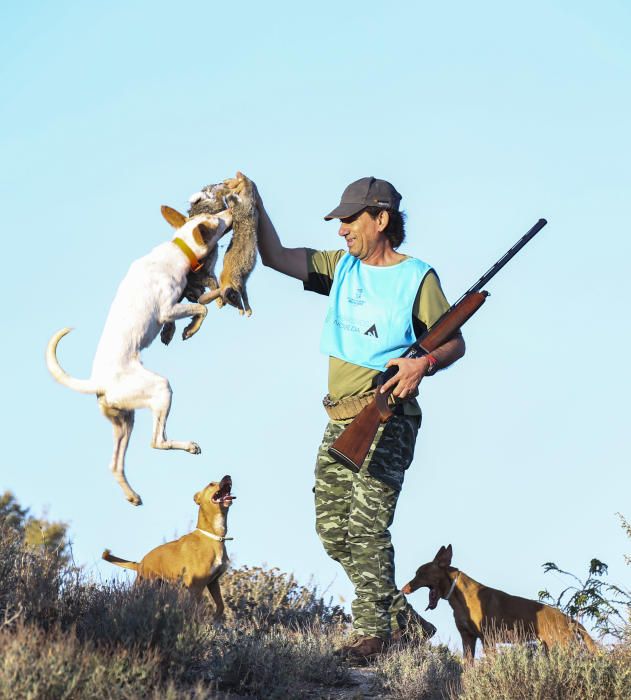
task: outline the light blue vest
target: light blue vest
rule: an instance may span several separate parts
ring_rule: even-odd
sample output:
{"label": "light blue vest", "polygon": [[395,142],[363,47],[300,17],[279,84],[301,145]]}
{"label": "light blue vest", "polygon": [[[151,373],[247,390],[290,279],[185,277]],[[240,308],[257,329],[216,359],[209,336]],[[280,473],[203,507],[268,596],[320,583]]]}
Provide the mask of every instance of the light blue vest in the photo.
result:
{"label": "light blue vest", "polygon": [[400,356],[416,339],[413,329],[412,315],[414,302],[423,278],[431,268],[427,263],[411,257],[393,266],[373,266],[364,264],[358,259],[346,252],[336,267],[329,297],[329,305],[321,339],[321,351],[326,354],[354,364],[381,371],[389,360]]}

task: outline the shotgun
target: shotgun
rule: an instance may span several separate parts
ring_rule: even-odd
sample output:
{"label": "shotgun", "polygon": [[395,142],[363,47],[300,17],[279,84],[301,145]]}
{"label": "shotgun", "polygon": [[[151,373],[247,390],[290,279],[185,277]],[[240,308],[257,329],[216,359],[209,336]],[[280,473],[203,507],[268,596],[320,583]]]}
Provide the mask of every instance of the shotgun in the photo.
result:
{"label": "shotgun", "polygon": [[[452,306],[421,336],[405,351],[401,357],[414,359],[430,353],[451,338],[472,315],[481,307],[489,293],[482,289],[495,274],[535,236],[547,223],[546,219],[541,219],[521,238]],[[329,453],[337,460],[355,472],[359,471],[369,451],[381,423],[387,422],[394,413],[387,401],[394,388],[384,393],[380,393],[380,387],[398,372],[398,367],[392,366],[376,377],[376,391],[374,399],[355,417],[328,449]]]}

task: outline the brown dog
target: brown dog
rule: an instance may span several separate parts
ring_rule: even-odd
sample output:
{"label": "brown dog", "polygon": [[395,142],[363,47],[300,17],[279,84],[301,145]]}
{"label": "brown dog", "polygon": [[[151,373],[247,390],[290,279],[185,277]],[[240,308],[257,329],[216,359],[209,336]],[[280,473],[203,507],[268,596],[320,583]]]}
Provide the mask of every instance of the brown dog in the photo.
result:
{"label": "brown dog", "polygon": [[473,660],[477,638],[487,648],[504,633],[509,641],[511,634],[524,634],[528,638],[540,640],[545,648],[555,644],[566,645],[580,637],[591,652],[598,648],[581,624],[572,620],[556,608],[531,600],[511,595],[478,583],[451,565],[452,549],[450,544],[447,548],[441,546],[433,561],[423,565],[418,569],[414,578],[401,589],[404,594],[409,594],[422,587],[430,588],[428,609],[435,609],[440,598],[448,600],[453,610],[456,625],[461,635],[465,657]]}
{"label": "brown dog", "polygon": [[213,482],[194,495],[194,501],[199,507],[197,529],[176,540],[157,547],[144,556],[140,562],[134,562],[121,559],[111,554],[108,549],[103,552],[102,558],[118,566],[131,569],[137,572],[137,581],[144,579],[155,579],[176,582],[182,582],[196,599],[200,599],[206,587],[215,602],[215,618],[220,619],[225,611],[219,584],[219,578],[225,571],[229,562],[225,545],[227,525],[227,513],[234,497],[231,493],[231,476],[225,475],[219,483]]}

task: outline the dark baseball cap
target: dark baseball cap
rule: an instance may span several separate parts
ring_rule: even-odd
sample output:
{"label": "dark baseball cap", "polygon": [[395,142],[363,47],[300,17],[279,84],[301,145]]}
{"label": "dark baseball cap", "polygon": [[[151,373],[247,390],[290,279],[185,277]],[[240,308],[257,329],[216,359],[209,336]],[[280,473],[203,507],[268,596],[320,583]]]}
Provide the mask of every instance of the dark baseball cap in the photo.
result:
{"label": "dark baseball cap", "polygon": [[323,219],[327,220],[351,217],[367,207],[380,207],[397,211],[399,207],[401,196],[390,182],[372,177],[364,177],[347,186],[342,195],[339,205]]}

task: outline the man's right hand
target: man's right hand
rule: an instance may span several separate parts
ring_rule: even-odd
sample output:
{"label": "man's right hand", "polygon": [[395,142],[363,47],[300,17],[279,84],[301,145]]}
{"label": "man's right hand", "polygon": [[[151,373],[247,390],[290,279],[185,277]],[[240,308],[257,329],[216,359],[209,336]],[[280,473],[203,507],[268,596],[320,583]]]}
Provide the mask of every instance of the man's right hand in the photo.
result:
{"label": "man's right hand", "polygon": [[259,215],[257,242],[263,264],[285,274],[306,282],[308,278],[307,253],[306,248],[287,248],[283,246],[273,225],[264,207],[255,183],[238,170],[235,177],[224,180],[224,184],[238,195],[251,187],[256,199]]}
{"label": "man's right hand", "polygon": [[236,194],[238,195],[250,188],[256,198],[258,207],[262,204],[255,183],[238,170],[234,178],[230,178],[223,180],[224,184]]}

